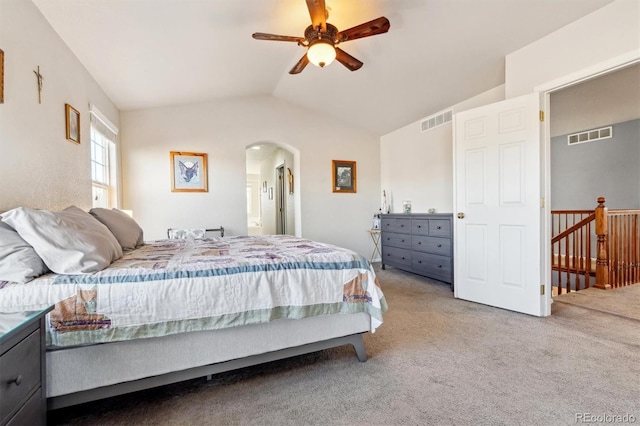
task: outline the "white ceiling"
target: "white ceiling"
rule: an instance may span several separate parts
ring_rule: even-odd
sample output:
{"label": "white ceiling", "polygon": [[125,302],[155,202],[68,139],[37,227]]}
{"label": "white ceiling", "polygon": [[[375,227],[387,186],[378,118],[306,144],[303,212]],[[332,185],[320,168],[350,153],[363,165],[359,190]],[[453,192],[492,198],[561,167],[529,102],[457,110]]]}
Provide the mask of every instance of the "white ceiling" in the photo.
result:
{"label": "white ceiling", "polygon": [[378,135],[384,134],[504,83],[504,56],[613,1],[603,0],[326,0],[330,23],[343,30],[384,15],[392,22],[388,33],[344,43],[341,48],[365,63],[359,71],[351,72],[337,62],[323,69],[310,65],[299,75],[287,74],[305,51],[294,43],[253,40],[250,34],[257,32],[302,36],[311,19],[303,0],[32,0],[121,111],[188,103],[239,96],[270,95],[342,120]]}

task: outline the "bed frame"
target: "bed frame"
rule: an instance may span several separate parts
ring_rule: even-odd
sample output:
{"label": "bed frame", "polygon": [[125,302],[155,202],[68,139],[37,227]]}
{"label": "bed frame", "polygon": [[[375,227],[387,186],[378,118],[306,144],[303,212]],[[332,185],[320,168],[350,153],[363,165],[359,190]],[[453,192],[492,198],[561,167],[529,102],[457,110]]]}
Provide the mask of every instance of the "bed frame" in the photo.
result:
{"label": "bed frame", "polygon": [[362,334],[370,330],[370,317],[367,313],[327,315],[297,319],[279,319],[269,323],[243,326],[220,330],[183,333],[169,336],[57,350],[47,351],[47,405],[50,410],[200,377],[209,377],[214,374],[340,346],[352,345],[360,362],[367,360]]}

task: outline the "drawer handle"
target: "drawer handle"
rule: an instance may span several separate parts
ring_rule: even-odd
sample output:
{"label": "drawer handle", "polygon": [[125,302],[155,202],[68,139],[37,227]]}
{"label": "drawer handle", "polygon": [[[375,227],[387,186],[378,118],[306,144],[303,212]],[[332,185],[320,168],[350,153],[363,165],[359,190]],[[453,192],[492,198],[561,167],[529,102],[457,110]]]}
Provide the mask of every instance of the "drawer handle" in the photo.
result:
{"label": "drawer handle", "polygon": [[417,245],[421,245],[421,241],[417,243],[419,244]]}
{"label": "drawer handle", "polygon": [[400,241],[403,243],[406,241],[404,239]]}
{"label": "drawer handle", "polygon": [[437,230],[441,229],[441,226],[437,226],[436,229],[439,229]]}
{"label": "drawer handle", "polygon": [[405,257],[400,258],[403,260],[405,260]]}
{"label": "drawer handle", "polygon": [[442,265],[437,265],[438,268],[442,268]]}
{"label": "drawer handle", "polygon": [[421,225],[418,225],[417,228],[421,228]]}
{"label": "drawer handle", "polygon": [[423,262],[421,260],[417,262],[420,264]]}
{"label": "drawer handle", "polygon": [[438,244],[437,246],[438,248],[442,247],[442,244]]}
{"label": "drawer handle", "polygon": [[404,224],[401,224],[401,227],[404,227]]}
{"label": "drawer handle", "polygon": [[15,383],[18,387],[22,382],[23,380],[23,376],[19,374],[15,379],[9,382],[11,385],[11,383]]}

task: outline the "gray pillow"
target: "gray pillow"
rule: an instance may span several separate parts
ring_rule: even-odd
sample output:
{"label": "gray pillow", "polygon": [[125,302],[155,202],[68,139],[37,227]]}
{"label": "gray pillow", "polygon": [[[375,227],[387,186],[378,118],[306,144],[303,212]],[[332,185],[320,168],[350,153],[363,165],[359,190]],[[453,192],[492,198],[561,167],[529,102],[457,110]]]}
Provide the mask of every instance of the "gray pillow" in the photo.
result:
{"label": "gray pillow", "polygon": [[0,281],[10,281],[24,283],[29,281],[49,271],[42,260],[35,251],[13,228],[1,221],[0,222]]}
{"label": "gray pillow", "polygon": [[118,241],[124,250],[130,250],[143,245],[143,231],[133,218],[122,211],[117,209],[93,208],[88,212],[108,228]]}
{"label": "gray pillow", "polygon": [[59,274],[65,274],[88,273],[100,271],[122,256],[122,248],[110,230],[88,213],[75,206],[71,206],[60,212],[56,212],[19,207],[2,214],[2,220],[15,229],[26,242],[31,245],[50,270]]}

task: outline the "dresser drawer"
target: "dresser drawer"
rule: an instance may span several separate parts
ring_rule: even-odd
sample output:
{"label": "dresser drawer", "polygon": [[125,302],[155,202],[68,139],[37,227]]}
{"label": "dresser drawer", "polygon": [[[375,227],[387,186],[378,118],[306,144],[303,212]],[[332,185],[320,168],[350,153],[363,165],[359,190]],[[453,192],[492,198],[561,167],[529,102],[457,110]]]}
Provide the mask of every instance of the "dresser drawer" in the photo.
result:
{"label": "dresser drawer", "polygon": [[449,220],[437,219],[429,219],[429,236],[436,236],[451,237],[451,223]]}
{"label": "dresser drawer", "polygon": [[451,240],[447,238],[420,236],[412,235],[412,249],[418,251],[431,253],[446,256],[451,256]]}
{"label": "dresser drawer", "polygon": [[41,409],[43,404],[41,398],[42,396],[40,390],[32,396],[18,412],[7,424],[7,426],[36,425],[42,425],[46,424],[46,412]]}
{"label": "dresser drawer", "polygon": [[402,234],[396,233],[384,232],[382,235],[382,239],[384,246],[388,246],[406,249],[412,249],[412,235],[408,234]]}
{"label": "dresser drawer", "polygon": [[397,233],[411,233],[411,218],[382,218],[382,231],[385,232],[385,231]]}
{"label": "dresser drawer", "polygon": [[412,227],[412,234],[415,235],[429,235],[429,219],[413,219],[411,223]]}
{"label": "dresser drawer", "polygon": [[4,420],[15,408],[23,405],[28,398],[34,391],[40,387],[41,361],[40,333],[39,330],[34,332],[0,356],[0,421]]}
{"label": "dresser drawer", "polygon": [[393,266],[406,267],[411,267],[412,263],[412,254],[410,250],[403,249],[391,247],[385,247],[383,250],[383,263],[388,264]]}
{"label": "dresser drawer", "polygon": [[414,252],[413,255],[412,268],[418,272],[446,282],[452,282],[452,261],[450,257],[436,255],[426,253]]}

